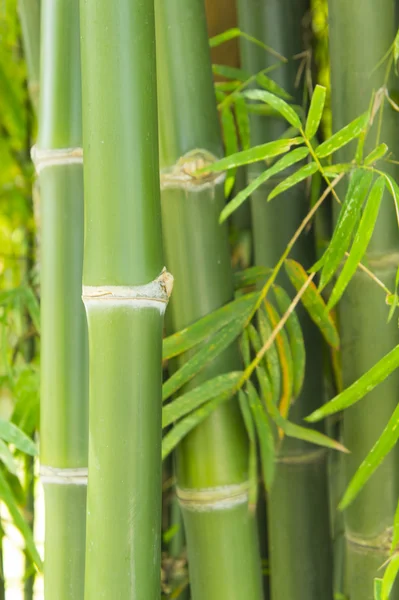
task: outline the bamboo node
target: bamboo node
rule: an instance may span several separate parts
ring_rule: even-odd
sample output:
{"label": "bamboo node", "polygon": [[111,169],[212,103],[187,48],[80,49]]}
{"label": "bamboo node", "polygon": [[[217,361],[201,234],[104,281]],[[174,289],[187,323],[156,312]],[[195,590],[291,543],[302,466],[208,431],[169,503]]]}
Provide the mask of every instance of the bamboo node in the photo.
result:
{"label": "bamboo node", "polygon": [[41,465],[40,470],[40,479],[43,485],[44,484],[73,485],[87,485],[88,477],[88,468],[83,467],[81,468],[58,468]]}
{"label": "bamboo node", "polygon": [[41,149],[34,145],[31,150],[31,158],[38,175],[45,168],[51,166],[61,166],[75,164],[83,164],[83,152],[82,148],[45,149]]}
{"label": "bamboo node", "polygon": [[160,275],[154,280],[146,284],[137,286],[83,286],[82,291],[82,299],[85,304],[92,301],[115,301],[117,302],[124,301],[140,307],[151,306],[155,305],[164,309],[172,292],[174,278],[164,267]]}
{"label": "bamboo node", "polygon": [[365,538],[361,537],[356,534],[349,531],[345,531],[345,537],[348,543],[356,547],[365,551],[372,549],[373,550],[384,550],[389,552],[391,547],[392,541],[393,531],[393,527],[388,527],[379,535],[373,538]]}
{"label": "bamboo node", "polygon": [[193,191],[200,191],[206,188],[213,187],[221,183],[225,180],[225,172],[216,172],[206,171],[198,173],[199,170],[205,168],[218,160],[214,155],[206,150],[196,149],[187,153],[180,158],[175,165],[161,170],[160,177],[161,190],[168,188],[178,188]]}
{"label": "bamboo node", "polygon": [[249,498],[249,482],[244,482],[240,484],[229,485],[212,488],[196,489],[184,489],[177,487],[176,492],[180,505],[185,509],[196,512],[208,512],[220,510],[225,510],[248,502]]}

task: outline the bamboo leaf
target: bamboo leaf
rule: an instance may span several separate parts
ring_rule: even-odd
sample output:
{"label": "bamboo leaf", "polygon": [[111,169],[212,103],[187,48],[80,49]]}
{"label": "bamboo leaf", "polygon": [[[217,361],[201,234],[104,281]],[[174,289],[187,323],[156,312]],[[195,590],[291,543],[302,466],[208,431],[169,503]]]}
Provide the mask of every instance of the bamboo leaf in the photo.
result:
{"label": "bamboo leaf", "polygon": [[233,168],[276,157],[289,151],[292,146],[302,144],[303,142],[302,138],[290,138],[270,142],[247,149],[225,157],[213,163],[208,165],[202,169],[198,170],[198,173],[205,172],[215,172],[224,171]]}
{"label": "bamboo leaf", "polygon": [[366,198],[373,175],[372,173],[361,170],[356,170],[353,175],[334,231],[332,239],[319,264],[323,264],[320,280],[319,290],[321,290],[328,284],[342,260],[349,246],[354,228],[359,218],[362,206]]}
{"label": "bamboo leaf", "polygon": [[8,447],[3,440],[0,439],[0,459],[3,463],[9,472],[17,476],[17,466],[15,462],[14,458],[11,452]]}
{"label": "bamboo leaf", "polygon": [[242,149],[245,150],[249,149],[251,144],[250,141],[250,124],[248,110],[247,105],[245,101],[241,96],[237,96],[234,102],[234,107],[237,126],[241,144]]}
{"label": "bamboo leaf", "polygon": [[316,155],[320,158],[326,157],[332,154],[359,136],[366,127],[368,122],[369,117],[368,113],[364,113],[346,126],[333,135],[327,140],[321,144],[316,149]]}
{"label": "bamboo leaf", "polygon": [[240,191],[234,199],[230,201],[222,211],[220,217],[220,223],[224,222],[254,191],[273,176],[279,173],[289,167],[303,160],[309,155],[309,148],[298,148],[288,153],[271,167],[262,173],[251,182],[247,187]]}
{"label": "bamboo leaf", "polygon": [[258,297],[258,293],[252,293],[240,297],[235,300],[200,319],[188,327],[164,339],[163,344],[163,360],[168,359],[178,355],[194,347],[232,321],[249,315],[255,305]]}
{"label": "bamboo leaf", "polygon": [[[281,391],[281,375],[279,359],[276,343],[274,342],[266,353],[264,358],[270,380],[272,395],[272,400],[275,405],[278,405]],[[272,332],[272,328],[263,306],[258,312],[258,317],[260,336],[259,349],[255,351],[258,352],[263,345],[267,342]],[[252,332],[249,330],[250,336]]]}
{"label": "bamboo leaf", "polygon": [[15,425],[9,421],[4,420],[0,418],[0,439],[13,444],[19,450],[23,452],[32,456],[37,456],[37,450],[36,446],[32,440],[22,431]]}
{"label": "bamboo leaf", "polygon": [[[221,112],[221,121],[226,155],[230,156],[237,153],[239,148],[237,134],[234,117],[229,106],[226,106]],[[236,171],[236,167],[227,171],[224,188],[226,197],[229,196],[234,186]]]}
{"label": "bamboo leaf", "polygon": [[269,491],[273,482],[275,470],[275,454],[273,434],[268,419],[261,401],[252,383],[248,380],[247,385],[247,392],[252,413],[256,428],[260,451],[262,471],[265,487]]}
{"label": "bamboo leaf", "polygon": [[332,414],[334,414],[351,406],[360,400],[380,383],[388,377],[395,369],[399,367],[399,345],[386,355],[368,371],[348,388],[339,394],[326,404],[309,415],[306,420],[310,422],[316,422]]}
{"label": "bamboo leaf", "polygon": [[193,429],[202,422],[220,405],[232,396],[232,392],[228,392],[214,398],[181,420],[167,433],[162,442],[162,460],[164,460],[174,449],[183,438]]}
{"label": "bamboo leaf", "polygon": [[374,581],[374,600],[382,600],[382,586],[383,580],[379,578],[375,578]]}
{"label": "bamboo leaf", "polygon": [[388,151],[388,146],[384,143],[383,143],[379,145],[364,159],[364,164],[368,166],[373,164],[385,156]]}
{"label": "bamboo leaf", "polygon": [[393,46],[393,51],[394,57],[395,67],[397,70],[397,64],[399,57],[399,29],[396,35]]}
{"label": "bamboo leaf", "polygon": [[[248,326],[243,332],[240,338],[240,349],[243,360],[245,367],[248,367],[251,361],[250,346],[249,336],[248,331]],[[249,327],[253,325],[249,324]]]}
{"label": "bamboo leaf", "polygon": [[236,80],[242,82],[244,82],[250,78],[251,74],[243,70],[238,68],[225,65],[212,64],[212,70],[214,75],[222,76],[228,79]]}
{"label": "bamboo leaf", "polygon": [[242,374],[241,372],[230,372],[213,378],[186,393],[167,405],[163,407],[162,414],[162,427],[164,428],[183,417],[214,397],[219,396],[227,392],[231,392],[238,382]]}
{"label": "bamboo leaf", "polygon": [[365,459],[360,466],[351,480],[339,506],[342,511],[353,501],[374,472],[394,446],[399,438],[399,406],[398,404],[386,427],[377,441]]}
{"label": "bamboo leaf", "polygon": [[11,489],[1,469],[0,472],[0,497],[6,506],[16,527],[19,529],[24,539],[27,550],[39,570],[42,570],[43,566],[42,562],[35,545],[31,531],[20,511],[17,505]]}
{"label": "bamboo leaf", "polygon": [[234,281],[235,289],[240,289],[248,287],[253,286],[260,282],[264,282],[272,272],[272,269],[266,267],[260,266],[254,266],[234,273]]}
{"label": "bamboo leaf", "polygon": [[247,397],[241,388],[238,393],[239,404],[249,439],[249,460],[248,471],[250,487],[249,490],[249,504],[250,508],[256,507],[257,502],[258,490],[257,479],[258,481],[257,463],[256,440],[256,435],[254,422],[248,402]]}
{"label": "bamboo leaf", "polygon": [[372,188],[364,211],[359,226],[349,255],[335,285],[327,306],[327,310],[331,310],[341,297],[355,272],[366,251],[373,232],[378,215],[385,185],[384,177],[379,177]]}
{"label": "bamboo leaf", "polygon": [[294,109],[282,99],[267,91],[259,90],[249,90],[244,93],[244,96],[251,100],[256,100],[261,101],[272,107],[272,108],[280,113],[291,125],[299,130],[302,126],[300,119]]}
{"label": "bamboo leaf", "polygon": [[[293,392],[293,382],[294,378],[293,373],[293,359],[292,359],[290,346],[286,332],[283,328],[276,337],[276,343],[279,359],[282,383],[282,388],[279,400],[279,410],[283,417],[287,417],[288,415],[292,400]],[[277,326],[280,320],[280,316],[272,305],[268,302],[266,302],[266,310],[273,330]]]}
{"label": "bamboo leaf", "polygon": [[[326,341],[334,348],[339,348],[339,336],[334,322],[331,316],[328,312],[324,301],[313,282],[311,282],[303,294],[301,300],[310,317],[318,327]],[[285,260],[285,268],[291,282],[298,292],[309,277],[300,264],[293,260]]]}
{"label": "bamboo leaf", "polygon": [[287,59],[273,49],[266,45],[264,43],[235,27],[228,30],[211,38],[209,42],[211,48],[216,47],[226,42],[236,38],[241,37],[249,41],[258,46],[275,57],[284,62],[287,62]]}
{"label": "bamboo leaf", "polygon": [[319,127],[321,120],[324,108],[326,96],[326,88],[320,85],[316,85],[312,98],[306,123],[305,132],[306,137],[310,140],[315,136]]}
{"label": "bamboo leaf", "polygon": [[335,178],[343,173],[346,173],[350,171],[353,167],[354,166],[350,163],[337,163],[339,164],[323,166],[324,173],[327,177],[331,178]]}
{"label": "bamboo leaf", "polygon": [[382,600],[389,600],[390,595],[398,573],[399,571],[399,554],[395,554],[390,560],[386,569],[383,577],[382,588]]}
{"label": "bamboo leaf", "polygon": [[[293,392],[294,398],[298,397],[302,388],[305,376],[306,358],[306,353],[302,330],[297,314],[293,311],[285,324],[285,328],[287,332],[293,361]],[[283,288],[275,286],[273,290],[281,314],[284,314],[290,308],[291,300]]]}
{"label": "bamboo leaf", "polygon": [[256,78],[257,83],[263,88],[272,93],[286,100],[291,100],[292,96],[279,86],[275,81],[271,79],[263,73],[259,73]]}
{"label": "bamboo leaf", "polygon": [[393,553],[396,549],[399,543],[399,500],[397,506],[395,513],[393,529],[392,541],[391,546],[391,553]]}
{"label": "bamboo leaf", "polygon": [[208,364],[212,361],[231,344],[240,334],[244,326],[246,317],[232,321],[228,324],[203,345],[199,351],[187,361],[162,385],[162,397],[164,401],[202,370]]}
{"label": "bamboo leaf", "polygon": [[398,210],[399,210],[399,187],[394,178],[385,172],[384,174],[387,188],[392,196]]}
{"label": "bamboo leaf", "polygon": [[270,201],[278,195],[286,191],[297,184],[311,176],[318,171],[318,167],[316,163],[312,162],[301,168],[293,174],[277,185],[268,196],[267,201]]}

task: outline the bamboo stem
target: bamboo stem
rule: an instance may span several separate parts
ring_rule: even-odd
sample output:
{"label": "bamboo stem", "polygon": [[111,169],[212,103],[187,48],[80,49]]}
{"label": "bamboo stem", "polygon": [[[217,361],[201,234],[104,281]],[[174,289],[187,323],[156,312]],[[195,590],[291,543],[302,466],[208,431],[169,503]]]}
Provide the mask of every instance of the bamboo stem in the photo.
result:
{"label": "bamboo stem", "polygon": [[81,3],[84,126],[86,232],[83,294],[88,318],[90,355],[90,437],[85,600],[114,599],[154,600],[160,597],[161,467],[161,379],[163,315],[171,288],[171,277],[163,270],[160,212],[156,95],[155,32],[153,0],[119,0],[117,4],[104,0],[88,0]]}

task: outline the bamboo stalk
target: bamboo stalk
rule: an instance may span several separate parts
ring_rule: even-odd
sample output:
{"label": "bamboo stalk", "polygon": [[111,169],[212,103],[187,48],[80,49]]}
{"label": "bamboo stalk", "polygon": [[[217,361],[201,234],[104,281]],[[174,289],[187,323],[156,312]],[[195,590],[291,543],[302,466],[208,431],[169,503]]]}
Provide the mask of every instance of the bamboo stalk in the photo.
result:
{"label": "bamboo stalk", "polygon": [[89,328],[90,366],[90,433],[87,539],[85,600],[124,598],[151,600],[160,597],[161,466],[161,366],[163,317],[171,285],[171,276],[163,271],[159,190],[154,11],[153,0],[119,0],[117,4],[104,0],[88,0],[81,3],[84,126],[86,234],[83,290]]}
{"label": "bamboo stalk", "polygon": [[41,350],[41,469],[45,493],[46,512],[45,567],[45,598],[49,600],[83,599],[84,573],[86,485],[87,465],[88,396],[86,323],[81,295],[81,285],[83,254],[83,190],[81,153],[75,152],[76,158],[71,161],[71,148],[81,147],[81,106],[79,32],[79,0],[44,0],[42,4],[41,41],[41,92],[38,144],[32,153],[39,176],[41,195],[41,318],[42,327]]}
{"label": "bamboo stalk", "polygon": [[[207,180],[190,176],[198,167],[222,155],[222,146],[215,103],[203,0],[156,0],[159,99],[160,109],[161,181],[164,244],[166,257],[176,277],[176,286],[169,314],[168,329],[177,331],[229,301],[234,293],[226,227],[218,225],[219,214],[224,205],[223,176]],[[257,600],[262,598],[260,563],[255,520],[248,508],[248,443],[237,403],[233,400],[219,408],[183,440],[177,451],[177,492],[182,508],[187,537],[190,580],[192,599],[229,600],[242,598]],[[240,364],[236,346],[231,346],[188,385],[192,387],[215,375],[239,368]]]}
{"label": "bamboo stalk", "polygon": [[40,62],[40,0],[18,0],[18,10],[20,18],[24,48],[28,71],[28,87],[32,104],[37,113],[39,102],[39,84]]}
{"label": "bamboo stalk", "polygon": [[[330,539],[326,453],[318,448],[294,439],[286,439],[279,450],[275,480],[268,498],[269,549],[271,578],[271,599],[276,600],[285,599],[332,600],[332,555]],[[241,0],[238,4],[239,25],[242,30],[260,40],[287,58],[288,62],[280,65],[271,76],[293,97],[293,101],[302,105],[304,85],[296,83],[300,62],[291,58],[305,50],[304,24],[309,6],[308,0]],[[287,244],[307,213],[308,201],[305,186],[297,186],[274,201],[266,203],[267,195],[277,182],[274,178],[255,192],[251,201],[255,257],[255,264],[273,267],[284,251]],[[306,345],[307,363],[304,387],[290,412],[290,420],[301,422],[312,406],[319,406],[323,401],[322,358],[322,341],[320,335],[303,310],[298,309]],[[253,115],[251,123],[251,142],[255,145],[276,139],[285,132],[286,126],[280,119]],[[241,40],[242,67],[252,74],[276,63],[276,59],[254,44]],[[300,237],[292,256],[307,268],[315,261],[315,247],[312,231]],[[257,164],[249,167],[249,179],[255,178],[260,173],[261,165]],[[286,278],[281,278],[280,284],[286,285]]]}
{"label": "bamboo stalk", "polygon": [[[329,0],[333,118],[333,126],[335,131],[368,108],[372,92],[383,86],[387,64],[377,66],[393,41],[398,25],[397,3],[393,0],[381,0],[377,5],[371,0]],[[388,556],[392,524],[398,496],[398,479],[397,474],[398,448],[390,454],[345,513],[348,560],[347,585],[351,600],[373,600],[373,578],[380,575],[379,569]],[[398,343],[397,322],[386,323],[388,311],[382,294],[373,281],[358,269],[339,306],[342,346],[343,386],[349,386]],[[351,452],[344,460],[348,482],[381,433],[397,404],[397,392],[399,385],[399,373],[395,373],[379,387],[366,396],[362,403],[344,412],[344,442]],[[396,216],[393,203],[387,193],[382,203],[375,231],[368,249],[367,267],[392,290],[398,265],[397,255],[399,248]],[[380,140],[388,144],[393,160],[398,160],[399,148],[397,133],[398,115],[385,105]],[[379,119],[377,115],[365,149],[375,143]],[[339,161],[353,157],[353,149],[340,153]],[[392,164],[388,170],[397,181],[399,173],[398,167]],[[390,598],[396,600],[399,596],[399,586],[395,586]]]}

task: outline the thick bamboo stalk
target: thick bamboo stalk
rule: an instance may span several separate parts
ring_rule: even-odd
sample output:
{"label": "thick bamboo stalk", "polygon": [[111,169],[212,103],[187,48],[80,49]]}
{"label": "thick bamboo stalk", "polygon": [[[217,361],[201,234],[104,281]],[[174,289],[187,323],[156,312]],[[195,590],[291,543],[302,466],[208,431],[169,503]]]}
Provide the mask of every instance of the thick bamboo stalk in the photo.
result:
{"label": "thick bamboo stalk", "polygon": [[18,9],[20,18],[24,48],[28,71],[28,86],[31,99],[35,111],[37,111],[39,102],[39,84],[40,62],[40,0],[18,0]]}
{"label": "thick bamboo stalk", "polygon": [[32,155],[39,175],[41,195],[41,299],[42,331],[41,354],[41,466],[45,493],[46,513],[45,568],[45,600],[83,599],[84,582],[85,524],[85,505],[87,469],[88,396],[86,323],[81,295],[81,285],[83,254],[83,189],[81,152],[70,150],[81,146],[81,105],[79,31],[79,0],[43,0],[42,5],[41,40],[41,93],[38,143]]}
{"label": "thick bamboo stalk", "polygon": [[84,295],[89,327],[90,369],[90,394],[89,471],[85,600],[114,599],[154,600],[160,597],[161,465],[161,367],[163,315],[170,290],[170,277],[163,269],[160,217],[154,11],[153,0],[88,0],[81,3],[84,125],[86,234],[85,240]]}
{"label": "thick bamboo stalk", "polygon": [[[286,439],[280,449],[275,480],[268,498],[269,547],[271,581],[271,599],[277,599],[332,600],[332,555],[330,539],[326,451],[297,440]],[[303,26],[309,6],[308,0],[241,0],[238,4],[239,24],[241,29],[286,56],[289,62],[281,65],[271,75],[282,87],[292,95],[296,103],[302,104],[303,84],[295,86],[300,62],[291,58],[305,50],[305,31]],[[308,211],[308,200],[305,187],[300,185],[271,203],[266,202],[267,195],[277,182],[275,178],[256,191],[252,198],[252,221],[256,264],[273,267]],[[303,311],[299,311],[306,346],[307,364],[303,391],[290,412],[290,419],[300,423],[309,410],[323,403],[322,358],[322,341],[317,330]],[[280,119],[254,116],[251,123],[252,144],[258,144],[277,139],[288,126]],[[254,73],[276,63],[276,59],[257,46],[242,39],[241,52],[243,68]],[[307,268],[315,261],[315,249],[313,232],[309,232],[295,244],[293,257]],[[262,167],[258,164],[249,168],[249,178],[257,177]],[[280,283],[287,284],[283,277]]]}
{"label": "thick bamboo stalk", "polygon": [[[169,315],[169,330],[177,331],[229,301],[233,294],[232,276],[226,227],[218,225],[219,214],[224,205],[223,176],[208,181],[198,180],[188,175],[200,165],[221,156],[222,148],[213,88],[203,0],[156,0],[160,125],[162,206],[164,243],[167,260],[176,275],[176,286]],[[193,600],[232,600],[239,599],[258,600],[262,598],[259,551],[254,516],[249,513],[247,487],[248,452],[246,435],[237,403],[233,400],[218,409],[183,440],[177,452],[177,490],[183,513],[187,537],[191,592]],[[192,387],[215,375],[241,368],[236,346],[226,351],[190,383]]]}
{"label": "thick bamboo stalk", "polygon": [[[372,92],[383,86],[386,64],[376,67],[394,39],[398,26],[397,3],[393,0],[382,0],[377,4],[371,0],[329,0],[333,118],[333,126],[336,131],[368,108]],[[351,600],[373,600],[373,578],[380,575],[379,569],[388,556],[391,531],[398,495],[399,479],[397,475],[398,453],[398,448],[390,454],[345,513],[348,560],[347,584]],[[358,270],[339,306],[342,346],[343,383],[346,387],[355,381],[398,343],[398,329],[395,319],[387,325],[387,309],[383,294],[365,274]],[[399,372],[395,374],[365,398],[362,403],[344,412],[344,442],[351,452],[345,459],[346,475],[348,481],[378,438],[397,404],[399,384]],[[394,205],[388,193],[382,203],[375,231],[367,252],[367,266],[393,290],[398,263],[399,240]],[[387,142],[394,161],[399,159],[398,129],[398,116],[390,107],[385,106],[380,141]],[[366,145],[372,148],[376,138],[378,122],[378,115]],[[353,159],[353,148],[341,153],[337,160]],[[397,165],[388,165],[391,173],[397,180],[399,173]],[[391,595],[392,600],[399,598],[399,587]]]}

